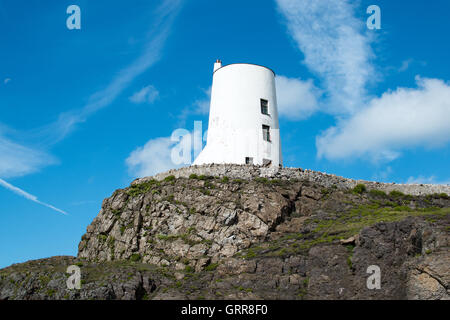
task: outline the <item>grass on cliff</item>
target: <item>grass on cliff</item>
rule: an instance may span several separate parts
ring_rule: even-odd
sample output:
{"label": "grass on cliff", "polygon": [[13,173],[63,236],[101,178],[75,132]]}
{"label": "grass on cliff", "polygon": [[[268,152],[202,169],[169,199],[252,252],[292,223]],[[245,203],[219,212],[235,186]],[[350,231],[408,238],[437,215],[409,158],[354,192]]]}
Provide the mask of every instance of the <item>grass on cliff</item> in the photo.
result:
{"label": "grass on cliff", "polygon": [[153,179],[150,180],[139,184],[131,185],[128,189],[126,193],[132,197],[135,197],[141,194],[144,194],[149,192],[156,187],[160,186],[162,184],[158,181]]}
{"label": "grass on cliff", "polygon": [[314,219],[309,222],[315,224],[316,226],[313,232],[328,235],[339,235],[343,237],[351,236],[362,230],[362,228],[373,225],[379,222],[390,222],[399,221],[409,216],[429,216],[444,217],[450,213],[450,208],[439,208],[435,207],[425,208],[420,208],[412,209],[406,206],[382,207],[379,204],[375,203],[368,205],[361,205],[356,208],[352,209],[348,212],[337,215],[334,219],[324,220],[320,220]]}

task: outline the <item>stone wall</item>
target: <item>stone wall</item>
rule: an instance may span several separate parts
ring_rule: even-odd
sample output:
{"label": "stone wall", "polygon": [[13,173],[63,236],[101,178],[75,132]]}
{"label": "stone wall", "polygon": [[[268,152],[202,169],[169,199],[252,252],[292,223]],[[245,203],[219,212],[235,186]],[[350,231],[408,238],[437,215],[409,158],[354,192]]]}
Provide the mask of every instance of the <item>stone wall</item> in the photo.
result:
{"label": "stone wall", "polygon": [[205,165],[184,167],[179,169],[173,169],[166,172],[157,174],[154,176],[137,179],[131,184],[141,183],[151,179],[162,180],[166,177],[172,175],[178,178],[182,177],[187,178],[192,174],[210,176],[227,177],[231,179],[243,179],[247,180],[259,177],[263,177],[271,179],[278,179],[287,180],[291,179],[306,180],[316,183],[324,187],[328,187],[335,186],[340,189],[345,189],[352,188],[358,184],[364,184],[368,190],[376,189],[384,191],[388,193],[394,190],[413,195],[424,195],[438,193],[446,193],[450,195],[450,185],[416,184],[407,184],[385,183],[361,180],[354,180],[330,174],[299,168],[288,168],[266,167],[250,165],[222,164],[209,164]]}

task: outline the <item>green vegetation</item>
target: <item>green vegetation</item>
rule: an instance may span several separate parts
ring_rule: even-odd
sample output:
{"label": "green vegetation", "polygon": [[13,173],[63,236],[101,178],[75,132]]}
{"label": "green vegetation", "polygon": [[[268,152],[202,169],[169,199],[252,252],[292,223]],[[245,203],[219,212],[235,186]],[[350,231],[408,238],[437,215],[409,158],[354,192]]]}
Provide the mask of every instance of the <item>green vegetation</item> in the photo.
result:
{"label": "green vegetation", "polygon": [[374,197],[386,198],[387,196],[386,192],[385,192],[381,190],[373,189],[369,191],[369,194]]}
{"label": "green vegetation", "polygon": [[430,200],[433,199],[449,199],[449,196],[445,193],[433,193],[435,194],[430,194],[425,197]]}
{"label": "green vegetation", "polygon": [[51,280],[50,277],[43,275],[41,276],[39,276],[39,280],[44,288],[45,287],[46,287],[50,281]]}
{"label": "green vegetation", "polygon": [[246,255],[244,257],[245,259],[249,259],[254,258],[258,255],[257,254],[255,250],[255,248],[249,248],[247,251]]}
{"label": "green vegetation", "polygon": [[135,253],[131,255],[130,260],[133,262],[137,262],[141,260],[141,255],[137,253]]}
{"label": "green vegetation", "polygon": [[226,176],[224,176],[221,180],[222,183],[228,183],[229,182],[229,178]]}
{"label": "green vegetation", "polygon": [[100,242],[102,243],[106,241],[107,239],[107,235],[103,234],[99,234],[97,237],[99,241]]}
{"label": "green vegetation", "polygon": [[206,189],[200,189],[200,193],[201,192],[205,195],[209,195],[207,196],[211,195],[211,194],[210,190]]}
{"label": "green vegetation", "polygon": [[119,218],[122,212],[120,209],[114,209],[110,211],[112,212],[111,213],[117,218]]}
{"label": "green vegetation", "polygon": [[253,179],[255,180],[254,181],[265,184],[268,184],[269,182],[269,180],[267,178],[263,177],[257,177]]}
{"label": "green vegetation", "polygon": [[413,198],[413,196],[411,195],[407,195],[402,192],[395,190],[394,190],[389,193],[389,195],[390,197],[396,200],[412,200]]}
{"label": "green vegetation", "polygon": [[149,180],[149,181],[138,184],[133,185],[128,188],[127,193],[130,197],[135,197],[139,195],[147,193],[154,188],[160,186],[160,182],[154,179]]}
{"label": "green vegetation", "polygon": [[394,190],[390,192],[389,195],[394,198],[400,198],[404,196],[405,196],[405,194],[399,191],[395,190]]}
{"label": "green vegetation", "polygon": [[193,267],[188,265],[185,267],[185,272],[191,273],[195,271]]}
{"label": "green vegetation", "polygon": [[190,234],[197,232],[196,228],[193,226],[192,226],[187,229],[187,233]]}
{"label": "green vegetation", "polygon": [[215,178],[212,176],[201,175],[197,177],[199,178],[197,179],[202,180],[210,180]]}
{"label": "green vegetation", "polygon": [[198,179],[198,175],[193,173],[194,174],[190,174],[189,179]]}
{"label": "green vegetation", "polygon": [[366,192],[366,186],[363,184],[357,184],[352,190],[353,193],[357,194],[361,194],[365,192]]}
{"label": "green vegetation", "polygon": [[[286,235],[277,240],[272,241],[262,246],[254,246],[235,255],[247,259],[264,256],[280,256],[285,257],[294,254],[303,253],[309,250],[313,246],[325,243],[329,243],[350,237],[360,232],[364,227],[371,226],[379,222],[390,222],[399,221],[409,216],[423,216],[428,219],[433,218],[432,222],[445,217],[450,213],[450,208],[440,208],[434,207],[414,209],[394,203],[394,206],[386,207],[380,206],[377,202],[372,204],[362,205],[348,211],[339,213],[326,219],[318,219],[312,218],[304,223],[311,225],[311,231],[305,234],[301,233],[294,233]],[[351,261],[352,257],[353,246],[347,246],[349,252],[348,264],[351,269],[352,267]]]}
{"label": "green vegetation", "polygon": [[217,263],[212,263],[214,264],[210,264],[207,266],[205,268],[206,271],[213,271],[217,269],[215,268],[217,268],[219,264]]}
{"label": "green vegetation", "polygon": [[130,258],[131,261],[136,262],[140,261],[141,259],[141,255],[138,253],[133,253]]}
{"label": "green vegetation", "polygon": [[47,296],[52,297],[53,297],[56,292],[56,290],[54,289],[48,289],[46,292]]}
{"label": "green vegetation", "polygon": [[168,176],[165,178],[164,179],[165,182],[171,182],[176,180],[175,176],[173,175],[169,175],[171,176]]}
{"label": "green vegetation", "polygon": [[349,256],[347,258],[347,263],[350,269],[352,270],[353,268],[352,262],[353,252],[355,246],[353,245],[347,245],[346,247],[349,253]]}
{"label": "green vegetation", "polygon": [[340,214],[333,220],[322,220],[316,223],[316,227],[313,232],[322,234],[323,236],[332,235],[339,235],[339,238],[345,238],[353,235],[357,233],[363,228],[382,221],[387,222],[399,221],[408,216],[424,216],[428,215],[445,216],[450,213],[450,208],[434,208],[418,209],[412,210],[411,208],[403,206],[387,207],[381,207],[377,204],[371,204],[367,205],[362,205],[349,211],[349,212]]}
{"label": "green vegetation", "polygon": [[168,240],[172,240],[173,238],[173,240],[178,238],[178,236],[174,235],[168,235],[160,234],[157,236],[159,240],[164,240],[164,241]]}

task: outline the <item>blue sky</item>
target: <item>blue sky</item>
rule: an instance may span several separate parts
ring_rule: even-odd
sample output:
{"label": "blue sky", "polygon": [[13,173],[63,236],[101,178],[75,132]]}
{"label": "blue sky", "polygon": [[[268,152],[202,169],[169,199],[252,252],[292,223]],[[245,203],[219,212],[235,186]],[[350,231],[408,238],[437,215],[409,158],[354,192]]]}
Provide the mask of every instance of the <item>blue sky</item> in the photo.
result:
{"label": "blue sky", "polygon": [[[74,1],[0,0],[0,267],[27,260],[57,255],[76,255],[78,243],[87,226],[98,213],[102,200],[118,188],[126,187],[136,177],[155,173],[175,166],[170,161],[170,136],[177,127],[193,131],[194,121],[202,121],[205,130],[208,122],[207,109],[214,61],[219,58],[225,63],[248,62],[268,66],[276,72],[284,165],[323,171],[351,178],[394,182],[449,183],[450,101],[449,22],[446,14],[450,9],[450,3],[444,0],[424,1],[268,0],[186,1],[176,0],[154,1]],[[67,6],[77,4],[81,10],[81,30],[69,30],[66,26]],[[367,7],[374,4],[381,8],[381,30],[370,30],[366,27]]]}

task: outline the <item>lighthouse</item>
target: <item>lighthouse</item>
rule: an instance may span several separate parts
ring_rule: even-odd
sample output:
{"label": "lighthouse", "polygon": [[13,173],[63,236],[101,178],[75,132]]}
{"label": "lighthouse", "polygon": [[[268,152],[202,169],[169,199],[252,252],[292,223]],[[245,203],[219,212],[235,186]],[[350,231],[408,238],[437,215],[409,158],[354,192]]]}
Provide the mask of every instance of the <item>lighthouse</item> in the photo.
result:
{"label": "lighthouse", "polygon": [[251,164],[269,166],[282,166],[282,160],[274,71],[264,66],[246,63],[236,63],[222,66],[221,60],[217,60],[214,65],[209,116],[209,120],[206,145],[195,160],[193,165],[210,164]]}

